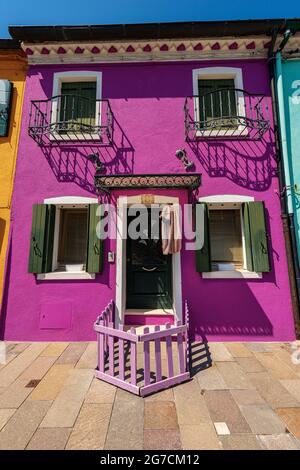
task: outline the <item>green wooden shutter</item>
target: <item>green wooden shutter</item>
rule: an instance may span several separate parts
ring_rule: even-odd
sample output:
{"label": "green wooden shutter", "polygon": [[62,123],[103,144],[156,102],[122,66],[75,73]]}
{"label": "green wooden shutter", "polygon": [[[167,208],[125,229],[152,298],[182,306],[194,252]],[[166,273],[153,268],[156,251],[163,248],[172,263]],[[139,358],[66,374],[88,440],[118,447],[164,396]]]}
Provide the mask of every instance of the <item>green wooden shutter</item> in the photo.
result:
{"label": "green wooden shutter", "polygon": [[[207,203],[199,203],[202,209],[204,214],[203,221],[203,226],[199,226],[199,230],[202,230],[203,241],[203,245],[202,249],[196,251],[196,272],[211,272],[211,262],[210,245],[209,222],[209,211]],[[196,234],[196,238],[200,236],[200,233]]]}
{"label": "green wooden shutter", "polygon": [[270,263],[268,245],[268,241],[266,229],[265,212],[264,203],[260,201],[245,203],[243,208],[244,224],[244,231],[247,262],[247,269],[256,272],[270,272]]}
{"label": "green wooden shutter", "polygon": [[95,125],[96,95],[96,82],[62,82],[61,93],[60,121],[66,124],[66,129],[75,130],[76,132],[76,123],[91,126]]}
{"label": "green wooden shutter", "polygon": [[86,271],[90,273],[98,273],[102,272],[103,262],[103,241],[97,235],[96,229],[97,225],[100,221],[100,217],[97,213],[98,204],[89,204],[88,221],[88,235],[87,258],[87,262]]}
{"label": "green wooden shutter", "polygon": [[12,83],[8,80],[0,80],[0,137],[7,137],[9,133],[9,121],[11,112],[13,89]]}
{"label": "green wooden shutter", "polygon": [[36,204],[33,206],[32,225],[30,244],[30,250],[28,272],[33,273],[44,273],[52,270],[52,264],[53,242],[54,235],[55,213],[55,206],[43,204]]}
{"label": "green wooden shutter", "polygon": [[[200,79],[198,82],[198,88],[200,99],[200,121],[206,121],[212,118],[229,117],[237,116],[237,106],[234,88],[235,84],[234,79]],[[217,93],[209,94],[203,97],[203,94],[215,92],[221,89],[227,89]]]}
{"label": "green wooden shutter", "polygon": [[243,229],[245,244],[245,250],[246,260],[245,264],[248,271],[253,271],[253,260],[252,256],[251,235],[250,227],[249,212],[249,207],[247,203],[242,204],[243,224]]}

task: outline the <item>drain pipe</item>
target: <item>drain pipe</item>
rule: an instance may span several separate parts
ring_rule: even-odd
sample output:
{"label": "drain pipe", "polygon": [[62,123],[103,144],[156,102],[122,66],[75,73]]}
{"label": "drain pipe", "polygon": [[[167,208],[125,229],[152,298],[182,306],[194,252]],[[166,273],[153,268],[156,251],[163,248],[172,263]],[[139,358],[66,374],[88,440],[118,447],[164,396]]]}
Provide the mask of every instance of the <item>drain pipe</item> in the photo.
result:
{"label": "drain pipe", "polygon": [[299,315],[300,297],[300,273],[297,240],[295,231],[294,216],[294,209],[292,195],[291,170],[288,155],[288,151],[286,125],[285,115],[283,83],[282,62],[281,52],[287,43],[292,33],[288,28],[284,34],[284,36],[276,52],[275,59],[276,62],[272,64],[272,75],[276,81],[275,86],[277,93],[273,94],[273,98],[275,102],[275,112],[277,119],[280,124],[276,129],[276,135],[279,146],[280,158],[279,167],[278,165],[283,225],[287,252],[287,256],[293,304],[293,310],[296,334],[298,339],[300,336],[300,319]]}

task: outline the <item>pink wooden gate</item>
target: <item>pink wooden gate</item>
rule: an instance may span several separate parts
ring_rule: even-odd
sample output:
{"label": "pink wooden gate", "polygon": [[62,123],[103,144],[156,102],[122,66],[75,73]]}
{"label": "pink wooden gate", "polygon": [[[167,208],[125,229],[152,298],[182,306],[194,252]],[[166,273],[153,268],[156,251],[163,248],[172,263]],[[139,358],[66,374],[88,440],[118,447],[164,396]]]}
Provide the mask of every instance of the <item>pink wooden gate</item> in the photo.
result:
{"label": "pink wooden gate", "polygon": [[152,332],[146,325],[141,334],[137,334],[136,329],[132,328],[125,332],[122,324],[118,329],[114,328],[113,315],[114,305],[112,301],[98,318],[94,326],[97,335],[98,347],[98,366],[95,372],[96,377],[140,396],[144,396],[190,379],[189,363],[188,332],[187,324],[183,325],[179,321],[173,326],[167,323],[164,327],[156,326]]}

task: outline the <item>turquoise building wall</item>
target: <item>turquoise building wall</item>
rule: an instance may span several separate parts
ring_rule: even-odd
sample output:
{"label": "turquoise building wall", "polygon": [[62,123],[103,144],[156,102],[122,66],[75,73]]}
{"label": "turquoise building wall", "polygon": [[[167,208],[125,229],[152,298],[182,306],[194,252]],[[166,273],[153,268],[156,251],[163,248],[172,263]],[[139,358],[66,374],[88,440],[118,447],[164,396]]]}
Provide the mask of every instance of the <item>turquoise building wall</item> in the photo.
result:
{"label": "turquoise building wall", "polygon": [[[284,109],[284,117],[280,112],[281,135],[284,141],[284,133],[282,128],[285,123],[281,122],[285,119],[286,144],[287,154],[285,162],[285,168],[286,184],[292,187],[287,187],[287,191],[289,211],[294,213],[294,218],[297,242],[298,254],[298,258],[300,263],[300,59],[282,59],[281,67],[282,69],[282,82]],[[277,66],[277,86],[280,79],[280,73]],[[277,91],[280,95],[280,86]],[[290,178],[290,183],[288,180],[288,175]]]}

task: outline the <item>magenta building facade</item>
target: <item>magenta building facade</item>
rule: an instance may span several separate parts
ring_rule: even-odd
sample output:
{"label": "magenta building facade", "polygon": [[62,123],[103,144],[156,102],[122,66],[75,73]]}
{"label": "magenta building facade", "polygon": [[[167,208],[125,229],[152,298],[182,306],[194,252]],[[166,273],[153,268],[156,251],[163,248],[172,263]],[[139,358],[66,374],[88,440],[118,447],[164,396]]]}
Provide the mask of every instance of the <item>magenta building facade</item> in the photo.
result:
{"label": "magenta building facade", "polygon": [[[29,60],[13,200],[11,242],[6,271],[6,289],[1,312],[2,337],[7,340],[46,341],[82,341],[94,339],[93,323],[99,313],[111,299],[115,299],[119,321],[126,324],[163,324],[168,319],[182,319],[184,301],[188,300],[192,332],[199,338],[204,336],[212,341],[287,341],[295,338],[290,289],[280,206],[271,94],[267,60],[268,37],[262,32],[253,31],[246,37],[233,32],[217,39],[215,30],[207,37],[196,36],[185,38],[160,34],[163,39],[139,38],[101,38],[101,30],[96,40],[51,41],[46,32],[39,38],[17,27],[15,34],[24,34],[24,46]],[[125,228],[121,216],[130,204],[148,201],[160,204],[188,203],[193,192],[193,200],[209,207],[211,236],[210,268],[206,271],[196,266],[195,252],[186,250],[184,243],[180,252],[171,257],[172,305],[164,308],[148,305],[131,308],[126,307],[126,269],[128,260],[126,244],[118,238],[104,241],[102,272],[90,273],[80,266],[79,271],[51,269],[44,273],[27,272],[31,244],[33,204],[49,204],[60,210],[86,207],[104,197],[105,191],[96,191],[94,184],[95,167],[100,160],[99,181],[104,187],[114,175],[124,175],[123,183],[117,177],[108,199],[119,209],[117,233]],[[44,105],[37,103],[39,113],[35,112],[32,101],[50,100],[48,106],[53,110],[48,122],[53,123],[55,96],[63,93],[63,83],[85,83],[95,82],[97,100],[108,100],[112,115],[106,113],[105,119],[113,118],[113,133],[106,144],[107,133],[100,140],[83,136],[66,139],[66,132],[42,130],[40,134],[33,132]],[[243,205],[260,201],[264,202],[269,264],[264,273],[245,265],[246,252],[244,228],[231,232],[239,223]],[[199,94],[200,86],[207,87],[203,104],[208,115],[212,113],[212,103],[218,96],[216,116],[202,116],[200,98],[189,98],[184,112],[186,98]],[[232,242],[231,259],[227,259],[217,243],[222,237],[225,245]],[[247,119],[258,101],[258,96],[262,96],[260,113],[255,116],[259,124]],[[129,180],[131,175],[154,175],[152,184]],[[177,149],[185,149],[187,161],[194,163],[187,170],[176,154]],[[191,192],[193,176],[201,179],[198,189]],[[169,175],[168,183],[161,188],[159,175]],[[175,175],[182,175],[183,187],[174,182]],[[102,101],[101,124],[107,102]],[[220,99],[226,111],[226,119],[220,110]],[[194,130],[193,122],[203,122]]]}

